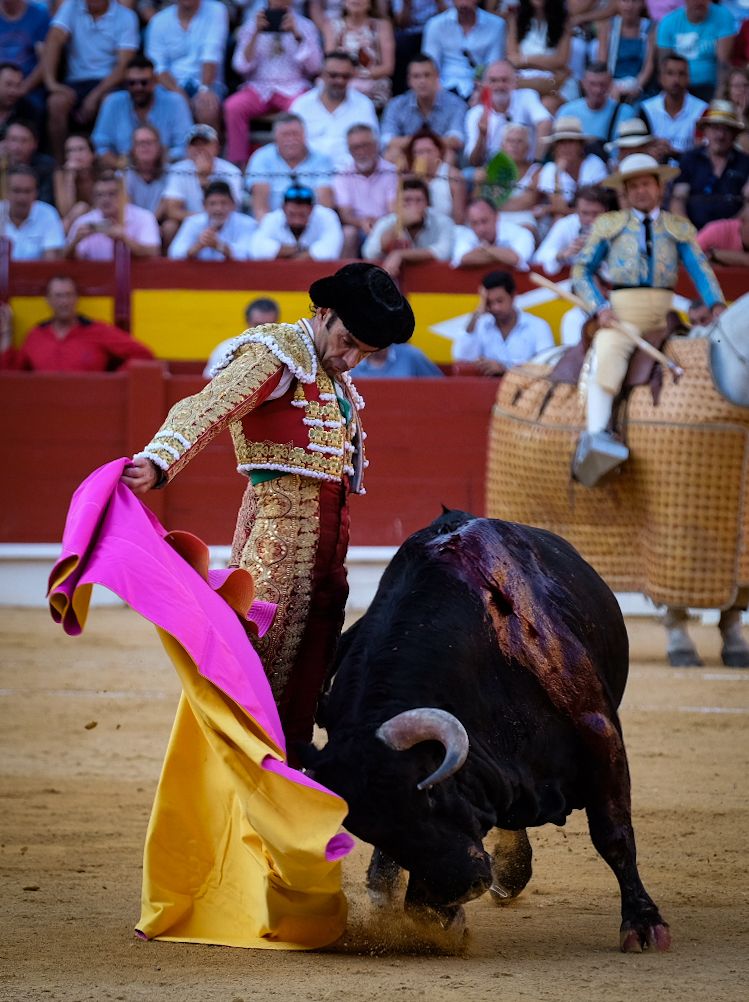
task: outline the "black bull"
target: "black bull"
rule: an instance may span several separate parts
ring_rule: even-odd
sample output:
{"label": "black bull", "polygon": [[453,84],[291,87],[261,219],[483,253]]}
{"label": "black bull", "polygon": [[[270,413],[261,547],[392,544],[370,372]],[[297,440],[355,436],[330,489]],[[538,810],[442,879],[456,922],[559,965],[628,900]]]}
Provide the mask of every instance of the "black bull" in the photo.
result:
{"label": "black bull", "polygon": [[[621,949],[669,948],[669,930],[639,878],[631,817],[629,771],[617,712],[628,673],[628,639],[619,607],[609,588],[568,543],[545,530],[450,511],[405,541],[387,568],[368,612],[342,637],[332,683],[319,703],[318,718],[329,734],[325,749],[306,752],[314,776],[345,798],[349,806],[346,827],[377,848],[370,871],[370,886],[383,880],[382,862],[389,857],[410,873],[405,906],[431,909],[446,925],[461,914],[460,904],[492,889],[495,899],[515,896],[530,877],[530,851],[524,829],[550,822],[560,826],[573,809],[586,809],[592,842],[619,880],[622,904]],[[492,827],[505,830],[492,861],[481,841]]]}

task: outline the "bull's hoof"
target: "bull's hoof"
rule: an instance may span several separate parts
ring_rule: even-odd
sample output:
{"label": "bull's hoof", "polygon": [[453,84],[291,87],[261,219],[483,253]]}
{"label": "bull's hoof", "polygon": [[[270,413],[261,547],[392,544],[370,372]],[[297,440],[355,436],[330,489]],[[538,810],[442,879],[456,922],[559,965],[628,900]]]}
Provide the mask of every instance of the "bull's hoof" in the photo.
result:
{"label": "bull's hoof", "polygon": [[620,951],[626,953],[640,953],[646,950],[653,950],[657,952],[667,952],[671,945],[671,936],[669,926],[664,922],[651,925],[634,926],[630,923],[623,923],[620,932]]}
{"label": "bull's hoof", "polygon": [[436,926],[443,931],[457,938],[465,936],[467,932],[465,910],[461,905],[447,908],[439,908],[424,905],[414,906],[407,906],[407,912],[411,918],[426,925]]}
{"label": "bull's hoof", "polygon": [[517,897],[528,883],[532,875],[532,849],[525,830],[511,831],[497,829],[497,839],[492,860],[492,884],[489,890],[493,903],[499,906],[508,904]]}
{"label": "bull's hoof", "polygon": [[370,901],[373,906],[379,908],[390,908],[394,907],[399,894],[402,872],[400,866],[393,860],[376,847],[373,852],[367,872],[366,885]]}
{"label": "bull's hoof", "polygon": [[749,668],[749,647],[727,648],[729,647],[723,646],[721,653],[722,664],[727,667],[738,668]]}
{"label": "bull's hoof", "polygon": [[702,667],[704,663],[694,648],[682,648],[667,651],[667,659],[671,667]]}

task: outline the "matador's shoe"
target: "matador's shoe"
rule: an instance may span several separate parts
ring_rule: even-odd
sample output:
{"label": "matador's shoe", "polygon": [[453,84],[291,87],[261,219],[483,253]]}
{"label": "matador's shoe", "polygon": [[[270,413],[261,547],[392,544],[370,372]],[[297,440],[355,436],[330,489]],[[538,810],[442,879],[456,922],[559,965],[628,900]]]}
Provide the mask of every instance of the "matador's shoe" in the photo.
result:
{"label": "matador's shoe", "polygon": [[585,431],[580,437],[573,461],[572,468],[573,478],[587,487],[595,487],[603,477],[626,461],[629,456],[629,448],[606,431],[592,433]]}

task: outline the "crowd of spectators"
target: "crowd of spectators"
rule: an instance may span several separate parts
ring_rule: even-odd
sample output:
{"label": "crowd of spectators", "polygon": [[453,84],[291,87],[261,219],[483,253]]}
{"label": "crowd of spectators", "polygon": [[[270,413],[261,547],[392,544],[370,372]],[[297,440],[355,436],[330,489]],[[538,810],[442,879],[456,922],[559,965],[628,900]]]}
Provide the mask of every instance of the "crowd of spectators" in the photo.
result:
{"label": "crowd of spectators", "polygon": [[457,267],[544,268],[552,274],[575,261],[594,212],[615,207],[598,186],[623,155],[641,150],[681,168],[664,205],[692,220],[708,253],[719,263],[748,264],[749,130],[749,5],[735,0],[273,0],[0,0],[0,233],[15,260],[62,257],[107,260],[120,240],[136,255],[213,261],[359,257],[377,261],[396,277],[405,262],[440,260]]}

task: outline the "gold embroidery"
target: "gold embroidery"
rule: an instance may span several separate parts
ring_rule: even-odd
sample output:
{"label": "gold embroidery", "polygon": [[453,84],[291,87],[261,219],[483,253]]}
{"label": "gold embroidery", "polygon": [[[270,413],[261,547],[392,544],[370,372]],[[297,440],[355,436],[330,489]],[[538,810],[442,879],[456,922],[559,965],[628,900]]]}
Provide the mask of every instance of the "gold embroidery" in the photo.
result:
{"label": "gold embroidery", "polygon": [[239,346],[236,350],[235,358],[250,350],[259,342],[264,343],[273,354],[282,361],[289,360],[292,364],[288,367],[297,374],[301,373],[305,376],[310,377],[316,360],[311,354],[300,333],[299,325],[285,324],[265,324],[246,330],[242,336],[254,339]]}
{"label": "gold embroidery", "polygon": [[307,477],[290,475],[256,485],[253,492],[256,505],[255,519],[238,558],[238,565],[250,571],[255,582],[257,599],[277,603],[278,609],[273,624],[265,637],[253,641],[263,662],[275,700],[279,700],[287,683],[305,628],[311,593],[312,575],[319,539],[319,502],[320,484]]}
{"label": "gold embroidery", "polygon": [[[328,480],[340,480],[350,467],[353,448],[353,435],[357,428],[355,420],[347,427],[342,417],[332,379],[320,368],[315,381],[318,393],[327,399],[306,399],[304,384],[298,384],[294,392],[294,401],[306,404],[298,409],[300,421],[305,418],[310,422],[324,422],[320,424],[309,423],[307,427],[309,443],[327,451],[299,447],[289,443],[267,441],[255,442],[247,439],[240,424],[233,425],[230,430],[233,437],[238,463],[244,472],[254,469],[273,469],[293,473],[302,473]],[[357,447],[363,447],[360,440]]]}
{"label": "gold embroidery", "polygon": [[279,361],[264,345],[254,345],[254,351],[239,355],[228,367],[217,374],[199,393],[181,400],[171,408],[162,427],[143,452],[156,462],[170,480],[203,448],[231,423],[237,421],[254,407],[260,388],[282,366]]}

